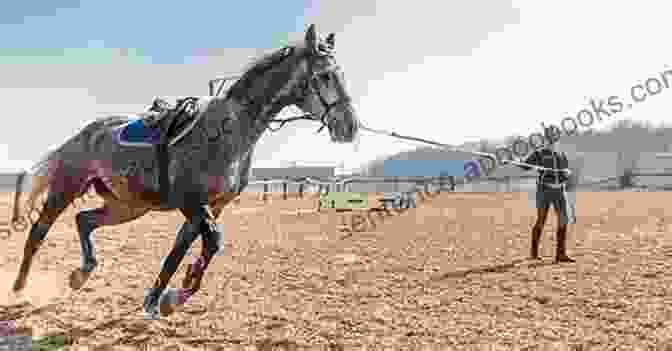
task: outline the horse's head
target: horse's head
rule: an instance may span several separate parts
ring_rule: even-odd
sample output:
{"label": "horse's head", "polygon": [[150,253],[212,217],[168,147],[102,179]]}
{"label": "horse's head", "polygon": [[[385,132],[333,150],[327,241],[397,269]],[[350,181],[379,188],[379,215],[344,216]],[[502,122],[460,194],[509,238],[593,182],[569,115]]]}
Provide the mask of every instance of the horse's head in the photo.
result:
{"label": "horse's head", "polygon": [[295,55],[299,55],[302,72],[294,92],[298,100],[297,106],[306,112],[312,114],[323,122],[328,128],[332,141],[342,143],[352,142],[356,137],[359,130],[359,120],[351,103],[351,99],[346,89],[343,72],[337,64],[334,55],[335,37],[334,33],[329,34],[326,39],[322,39],[316,34],[315,26],[311,25],[308,29],[305,36],[305,46],[297,50]]}
{"label": "horse's head", "polygon": [[[264,122],[268,123],[274,121],[272,117],[288,105],[295,105],[312,116],[301,119],[319,120],[328,128],[332,141],[343,143],[355,141],[359,128],[359,121],[351,104],[351,99],[346,90],[343,73],[334,58],[335,34],[331,34],[325,39],[321,39],[316,32],[313,24],[307,30],[304,41],[298,45],[286,47],[253,60],[249,68],[229,90],[225,99],[234,98],[251,109],[251,116],[267,118]],[[270,116],[262,116],[265,110]]]}

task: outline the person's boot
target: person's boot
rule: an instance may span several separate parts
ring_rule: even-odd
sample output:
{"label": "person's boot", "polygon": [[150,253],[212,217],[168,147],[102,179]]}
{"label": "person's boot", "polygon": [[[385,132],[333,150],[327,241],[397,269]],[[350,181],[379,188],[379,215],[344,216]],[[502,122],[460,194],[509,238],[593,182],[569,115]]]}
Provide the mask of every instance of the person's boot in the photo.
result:
{"label": "person's boot", "polygon": [[542,228],[536,225],[535,225],[532,230],[531,244],[530,255],[530,259],[534,260],[538,260],[539,258],[538,249],[539,251],[539,244],[541,236]]}
{"label": "person's boot", "polygon": [[575,260],[567,256],[566,251],[566,246],[567,232],[566,228],[559,228],[557,234],[557,240],[556,259],[556,263],[571,263],[575,262]]}

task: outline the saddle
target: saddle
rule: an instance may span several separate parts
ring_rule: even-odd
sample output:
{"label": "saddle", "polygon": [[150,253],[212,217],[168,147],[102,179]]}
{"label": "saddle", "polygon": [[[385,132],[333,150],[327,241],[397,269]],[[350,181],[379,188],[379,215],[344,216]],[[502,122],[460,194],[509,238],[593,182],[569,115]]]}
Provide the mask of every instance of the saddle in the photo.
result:
{"label": "saddle", "polygon": [[142,113],[135,119],[115,129],[115,139],[120,145],[132,147],[150,147],[158,145],[163,142],[172,145],[176,143],[189,132],[194,125],[199,115],[196,107],[197,97],[188,97],[177,101],[177,104],[173,105],[162,99],[155,98],[151,107],[147,111]]}
{"label": "saddle", "polygon": [[141,118],[130,122],[118,129],[116,138],[120,145],[139,147],[155,147],[159,167],[159,185],[162,205],[167,205],[170,192],[170,186],[168,174],[169,156],[168,147],[176,143],[194,127],[198,114],[197,107],[198,97],[188,97],[178,100],[174,106],[163,99],[155,98],[151,106]]}

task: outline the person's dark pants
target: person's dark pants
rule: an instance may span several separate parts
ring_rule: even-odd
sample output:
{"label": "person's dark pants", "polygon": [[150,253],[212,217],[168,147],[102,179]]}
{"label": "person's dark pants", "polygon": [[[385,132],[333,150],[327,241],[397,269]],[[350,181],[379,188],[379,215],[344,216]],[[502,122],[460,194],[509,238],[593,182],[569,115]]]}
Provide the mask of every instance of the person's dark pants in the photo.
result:
{"label": "person's dark pants", "polygon": [[549,208],[553,206],[558,217],[557,243],[556,252],[556,261],[561,262],[574,262],[568,256],[566,252],[567,225],[576,223],[575,210],[575,206],[568,197],[564,187],[559,189],[539,185],[537,189],[536,198],[537,216],[537,220],[532,230],[531,250],[530,254],[531,258],[536,259],[539,257],[538,252],[539,242],[542,230],[545,224]]}

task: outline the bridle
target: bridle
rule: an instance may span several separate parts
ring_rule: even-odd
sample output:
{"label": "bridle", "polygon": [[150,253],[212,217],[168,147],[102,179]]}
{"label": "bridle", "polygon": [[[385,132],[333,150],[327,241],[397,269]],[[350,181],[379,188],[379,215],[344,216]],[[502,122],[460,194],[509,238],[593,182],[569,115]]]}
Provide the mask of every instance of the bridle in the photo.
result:
{"label": "bridle", "polygon": [[330,104],[323,95],[319,86],[319,79],[323,77],[327,80],[336,80],[335,73],[340,69],[338,66],[325,72],[315,72],[314,65],[311,56],[328,56],[332,54],[328,51],[321,51],[316,53],[313,52],[306,54],[308,62],[308,78],[303,81],[299,86],[299,94],[293,96],[298,99],[298,103],[303,103],[309,96],[316,96],[323,107],[323,112],[318,116],[313,113],[306,113],[302,115],[283,119],[271,119],[268,121],[281,124],[276,128],[268,127],[271,131],[275,132],[281,129],[288,122],[299,120],[310,120],[322,123],[316,133],[320,133],[329,123],[328,117],[332,109],[340,105],[350,104],[351,98],[346,94],[339,94],[339,98]]}

